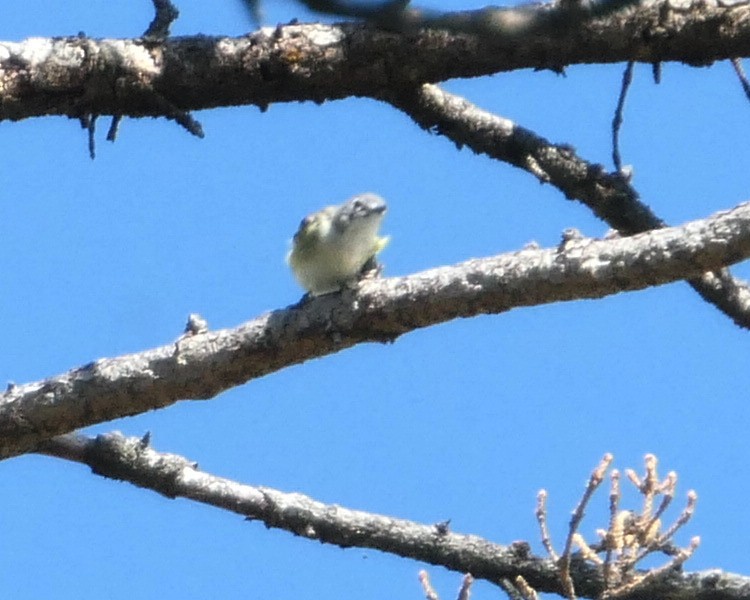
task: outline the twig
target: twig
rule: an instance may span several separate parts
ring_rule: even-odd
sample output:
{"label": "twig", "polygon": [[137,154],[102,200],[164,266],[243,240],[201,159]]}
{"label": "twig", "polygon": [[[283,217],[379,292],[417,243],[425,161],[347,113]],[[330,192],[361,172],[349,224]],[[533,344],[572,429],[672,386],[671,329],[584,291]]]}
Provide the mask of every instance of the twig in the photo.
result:
{"label": "twig", "polygon": [[250,16],[251,22],[258,28],[262,27],[264,19],[264,15],[261,3],[261,0],[241,0],[243,4],[247,9]]}
{"label": "twig", "polygon": [[652,77],[655,84],[660,84],[662,79],[662,62],[659,61],[652,63]]}
{"label": "twig", "polygon": [[92,114],[88,116],[87,122],[88,142],[88,148],[90,157],[93,161],[95,158],[95,136],[97,115]]}
{"label": "twig", "polygon": [[744,71],[741,60],[740,58],[734,58],[730,61],[737,75],[746,96],[750,101],[750,82],[747,77]]}
{"label": "twig", "polygon": [[[677,481],[677,474],[673,471],[668,474],[664,482],[659,487],[659,492],[662,496],[661,502],[658,508],[653,515],[648,523],[644,527],[646,531],[658,531],[661,517],[673,500]],[[673,537],[670,534],[669,538]]]}
{"label": "twig", "polygon": [[170,0],[152,0],[155,10],[155,14],[154,18],[144,33],[144,38],[163,39],[169,37],[171,24],[179,17],[179,10],[174,6]]}
{"label": "twig", "polygon": [[522,595],[525,600],[538,600],[538,595],[535,589],[529,585],[523,576],[519,575],[516,577],[515,584],[516,588],[520,591]]}
{"label": "twig", "polygon": [[553,561],[557,562],[559,558],[552,543],[547,522],[547,515],[546,502],[548,494],[546,490],[540,490],[537,495],[537,505],[535,513],[540,529],[542,543],[548,554]]}
{"label": "twig", "polygon": [[611,484],[609,502],[610,517],[608,530],[604,534],[604,541],[606,549],[603,570],[603,575],[605,588],[610,587],[610,582],[612,565],[613,551],[619,544],[618,540],[619,536],[615,533],[617,525],[617,516],[619,512],[619,505],[621,497],[620,476],[619,470],[614,469],[611,474]]}
{"label": "twig", "polygon": [[621,126],[623,122],[623,114],[626,97],[629,89],[632,83],[632,79],[634,67],[634,62],[630,60],[627,64],[623,74],[621,88],[612,124],[612,143],[613,147],[612,152],[615,169],[619,172],[623,172],[623,167],[621,159],[619,143],[619,138]]}
{"label": "twig", "polygon": [[148,89],[144,88],[144,93],[150,94],[157,111],[167,118],[173,120],[191,134],[201,139],[205,137],[201,124],[187,111],[180,108],[164,96],[153,89]]}
{"label": "twig", "polygon": [[574,537],[585,513],[585,509],[594,493],[604,480],[604,476],[613,459],[612,454],[606,453],[599,464],[592,472],[582,497],[572,514],[569,526],[569,532],[566,541],[563,553],[559,561],[560,573],[562,583],[567,597],[571,600],[575,600],[576,596],[572,579],[570,575],[570,564]]}
{"label": "twig", "polygon": [[523,595],[519,587],[515,585],[508,579],[504,577],[498,584],[501,589],[505,592],[509,600],[530,600],[525,596]]}
{"label": "twig", "polygon": [[421,570],[419,573],[419,579],[423,589],[425,596],[427,600],[439,600],[439,596],[432,586],[427,571]]}
{"label": "twig", "polygon": [[469,600],[470,598],[471,587],[474,581],[473,575],[469,574],[465,574],[462,580],[462,582],[457,596],[457,600]]}
{"label": "twig", "polygon": [[660,540],[663,542],[673,538],[676,532],[691,519],[694,513],[697,500],[697,493],[693,490],[688,491],[688,501],[686,507],[672,526],[660,536]]}
{"label": "twig", "polygon": [[113,115],[111,121],[110,126],[107,133],[106,140],[111,142],[115,142],[118,132],[120,124],[122,120],[122,115]]}

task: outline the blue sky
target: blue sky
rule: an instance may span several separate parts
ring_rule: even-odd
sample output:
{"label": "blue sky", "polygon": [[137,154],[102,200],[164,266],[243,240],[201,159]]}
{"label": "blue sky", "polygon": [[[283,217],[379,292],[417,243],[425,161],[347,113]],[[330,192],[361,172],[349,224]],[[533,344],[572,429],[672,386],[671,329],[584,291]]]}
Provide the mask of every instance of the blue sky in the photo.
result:
{"label": "blue sky", "polygon": [[[594,301],[557,304],[455,322],[406,335],[392,345],[366,345],[275,373],[206,402],[190,402],[90,429],[90,434],[117,429],[134,436],[151,430],[155,449],[189,456],[209,472],[243,482],[302,492],[322,501],[429,523],[451,518],[453,530],[505,543],[524,538],[541,554],[533,513],[537,489],[548,488],[553,534],[559,540],[589,472],[605,451],[614,452],[617,466],[641,468],[645,452],[657,453],[663,469],[680,473],[679,499],[692,487],[699,493],[698,512],[681,541],[699,533],[704,543],[687,568],[719,567],[748,574],[747,530],[737,501],[750,493],[746,434],[750,422],[748,336],[683,283]],[[608,229],[586,210],[521,171],[456,148],[444,138],[427,135],[405,116],[372,100],[351,99],[323,104],[272,105],[267,113],[246,106],[197,113],[207,137],[199,141],[165,120],[125,120],[115,145],[103,141],[107,125],[101,121],[96,161],[88,159],[85,135],[75,121],[54,117],[1,124],[0,261],[2,272],[0,381],[30,382],[97,359],[155,347],[175,340],[190,312],[200,312],[214,328],[230,327],[298,300],[301,295],[283,261],[289,239],[305,213],[364,191],[380,192],[391,206],[382,230],[393,238],[382,257],[389,275],[399,275],[519,248],[532,240],[551,247],[568,226],[599,237]],[[213,509],[96,477],[80,465],[28,455],[2,463],[0,588],[15,600],[45,597],[169,598],[239,597],[421,598],[417,563],[367,550],[326,547]],[[750,110],[728,63],[697,69],[666,63],[661,86],[653,85],[649,66],[637,65],[622,136],[623,161],[634,166],[634,184],[645,202],[672,224],[700,218],[747,200]],[[610,125],[624,65],[572,67],[566,77],[528,71],[448,84],[444,87],[611,168]],[[0,40],[75,34],[128,37],[140,35],[152,17],[150,1],[68,2],[5,0]],[[182,0],[173,34],[241,34],[252,28],[236,0]],[[265,3],[268,23],[312,18],[291,1]],[[453,598],[461,576],[428,567],[442,598]],[[496,598],[499,591],[479,582],[474,598]],[[584,534],[603,525],[593,507]],[[438,8],[479,7],[450,0]],[[750,278],[746,264],[734,272]]]}

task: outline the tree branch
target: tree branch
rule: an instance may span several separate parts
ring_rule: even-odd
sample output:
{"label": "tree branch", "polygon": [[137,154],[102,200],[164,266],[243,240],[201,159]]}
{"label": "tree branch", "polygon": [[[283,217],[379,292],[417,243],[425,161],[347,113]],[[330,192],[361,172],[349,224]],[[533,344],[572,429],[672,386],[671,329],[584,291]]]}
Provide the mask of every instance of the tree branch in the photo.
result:
{"label": "tree branch", "polygon": [[587,298],[598,298],[628,290],[637,290],[693,276],[750,257],[750,203],[731,210],[681,227],[657,230],[631,237],[604,241],[569,237],[558,248],[538,250],[534,248],[426,271],[405,277],[363,280],[357,289],[348,289],[269,313],[233,329],[183,336],[176,343],[136,354],[100,360],[43,381],[11,387],[0,397],[0,459],[33,450],[41,441],[85,426],[170,405],[182,399],[204,399],[263,375],[367,341],[390,342],[406,332],[462,317],[500,313],[516,307]]}
{"label": "tree branch", "polygon": [[510,120],[484,110],[462,97],[445,91],[434,85],[422,85],[393,95],[386,100],[405,113],[424,129],[446,137],[460,147],[467,146],[473,151],[510,164],[535,176],[540,182],[552,184],[562,192],[567,199],[578,200],[590,209],[597,217],[626,236],[666,226],[647,205],[641,202],[636,191],[620,173],[610,173],[601,165],[588,162],[578,156],[571,146],[555,144]]}
{"label": "tree branch", "polygon": [[[557,145],[509,120],[483,110],[462,97],[450,94],[433,85],[424,85],[394,95],[388,100],[397,108],[403,111],[424,129],[443,135],[460,147],[466,145],[475,152],[509,163],[530,173],[544,183],[549,183],[561,190],[568,199],[578,200],[589,208],[599,218],[625,235],[629,235],[667,226],[639,197],[636,191],[621,173],[609,173],[600,165],[590,163],[577,156],[573,148],[565,145]],[[708,273],[691,280],[690,285],[707,301],[713,304],[727,315],[739,326],[750,329],[750,290],[745,283],[732,277],[728,271],[722,270],[716,273]]]}
{"label": "tree branch", "polygon": [[83,115],[164,116],[167,105],[183,111],[250,104],[265,108],[271,103],[307,100],[321,101],[356,96],[379,98],[398,89],[460,77],[471,77],[524,68],[558,69],[565,65],[587,63],[680,61],[701,66],[719,60],[750,56],[750,8],[747,4],[715,5],[700,1],[684,9],[665,2],[631,8],[545,35],[491,36],[456,34],[440,30],[425,30],[404,34],[381,31],[361,24],[320,25],[290,25],[235,38],[200,36],[164,39],[94,39],[82,37],[34,38],[20,43],[0,42],[0,120],[15,120],[44,115],[65,115],[76,119]]}
{"label": "tree branch", "polygon": [[[246,485],[199,471],[197,465],[178,455],[155,452],[143,439],[124,437],[117,432],[92,438],[76,435],[60,436],[44,444],[40,452],[89,465],[93,472],[105,477],[126,481],[171,498],[182,497],[230,511],[306,538],[340,546],[371,548],[437,565],[502,585],[502,581],[521,575],[536,591],[562,594],[558,572],[552,561],[531,555],[528,543],[517,542],[509,546],[494,544],[478,536],[457,534],[438,527],[322,503],[302,494],[281,492],[270,488]],[[750,578],[718,571],[687,573],[673,571],[638,588],[637,592],[621,596],[627,600],[642,600],[648,598],[668,598],[672,600],[748,600],[750,596]],[[598,598],[604,590],[602,577],[597,569],[579,559],[571,563],[571,573],[577,593],[583,597]]]}

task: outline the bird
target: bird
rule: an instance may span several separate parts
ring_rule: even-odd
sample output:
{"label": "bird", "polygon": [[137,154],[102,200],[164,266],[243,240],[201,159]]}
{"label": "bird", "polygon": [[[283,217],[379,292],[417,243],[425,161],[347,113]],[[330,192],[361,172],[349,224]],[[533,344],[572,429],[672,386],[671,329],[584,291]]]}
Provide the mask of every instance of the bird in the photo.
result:
{"label": "bird", "polygon": [[302,221],[292,241],[292,247],[287,256],[287,261],[298,283],[313,297],[336,292],[351,285],[372,271],[379,272],[375,256],[386,247],[391,237],[379,237],[378,232],[387,208],[385,200],[375,193],[364,193],[352,197],[340,205],[328,206],[305,217]]}

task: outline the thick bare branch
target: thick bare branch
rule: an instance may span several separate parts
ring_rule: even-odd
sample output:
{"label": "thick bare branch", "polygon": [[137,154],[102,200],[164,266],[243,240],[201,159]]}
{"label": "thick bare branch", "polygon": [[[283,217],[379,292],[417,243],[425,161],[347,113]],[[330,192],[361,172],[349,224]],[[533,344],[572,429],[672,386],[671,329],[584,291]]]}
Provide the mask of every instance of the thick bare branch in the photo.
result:
{"label": "thick bare branch", "polygon": [[[428,84],[397,94],[390,98],[390,102],[410,116],[423,128],[445,136],[459,146],[466,145],[474,151],[511,164],[527,171],[544,183],[550,183],[562,191],[568,199],[578,200],[590,208],[595,215],[623,234],[628,235],[666,226],[665,222],[658,218],[640,199],[636,191],[621,173],[608,173],[601,165],[590,163],[577,156],[573,148],[563,145],[557,145],[509,120],[481,109],[464,98],[448,93],[436,86]],[[690,285],[706,300],[719,308],[739,326],[750,329],[750,290],[744,282],[736,279],[725,269],[713,273],[708,273],[690,281]]]}
{"label": "thick bare branch", "polygon": [[[528,543],[516,543],[509,546],[498,545],[476,536],[437,530],[434,526],[322,503],[302,494],[281,492],[270,488],[246,485],[199,471],[195,464],[180,456],[156,452],[141,440],[112,433],[92,438],[71,434],[50,440],[40,450],[47,454],[89,465],[95,473],[155,491],[169,498],[183,497],[230,511],[306,538],[340,546],[371,548],[437,565],[502,585],[502,581],[521,575],[536,591],[561,594],[562,590],[556,568],[551,561],[530,554]],[[619,597],[629,600],[641,600],[645,598],[667,598],[671,600],[750,600],[750,578],[718,571],[687,573],[673,571],[646,583],[634,593]],[[605,590],[598,569],[579,561],[572,561],[571,572],[577,591],[581,597],[597,598]]]}
{"label": "thick bare branch", "polygon": [[595,298],[683,279],[750,256],[750,203],[710,218],[679,227],[657,230],[626,238],[599,240],[569,237],[558,249],[529,249],[401,277],[363,280],[357,289],[349,289],[267,314],[234,329],[184,336],[175,343],[141,353],[97,361],[44,381],[9,388],[0,398],[0,457],[7,457],[33,450],[39,442],[84,426],[171,405],[181,399],[206,399],[232,387],[291,365],[369,341],[392,341],[406,332],[463,317],[507,311],[511,308],[586,298]]}
{"label": "thick bare branch", "polygon": [[729,5],[701,2],[681,9],[667,2],[631,8],[547,35],[491,36],[455,34],[435,29],[403,34],[382,31],[360,24],[322,25],[291,25],[236,38],[199,36],[162,40],[149,39],[33,38],[20,43],[0,42],[0,120],[14,120],[43,115],[66,115],[77,119],[82,115],[164,116],[167,105],[183,111],[248,104],[266,108],[270,103],[306,100],[322,101],[353,96],[382,97],[396,90],[458,77],[470,77],[523,68],[559,68],[564,65],[586,63],[679,61],[702,65],[718,60],[750,56],[750,8],[747,4]]}

